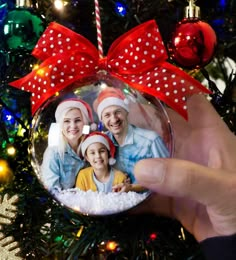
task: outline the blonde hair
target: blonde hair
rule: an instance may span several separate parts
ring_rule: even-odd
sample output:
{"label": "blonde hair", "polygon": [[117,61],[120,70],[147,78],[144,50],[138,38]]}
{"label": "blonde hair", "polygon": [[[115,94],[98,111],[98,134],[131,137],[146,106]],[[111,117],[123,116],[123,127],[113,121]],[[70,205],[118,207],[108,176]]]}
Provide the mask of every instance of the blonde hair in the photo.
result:
{"label": "blonde hair", "polygon": [[[58,121],[59,127],[60,128],[59,135],[58,151],[60,156],[63,161],[64,159],[64,155],[66,147],[68,143],[67,139],[66,138],[63,133],[63,127],[64,119],[67,113],[72,110],[74,109],[78,109],[81,113],[83,121],[84,126],[85,125],[89,123],[89,120],[86,115],[84,115],[80,109],[76,107],[70,107],[66,109],[65,109],[61,115],[61,116]],[[79,156],[81,141],[81,139],[79,145],[78,143],[77,153]]]}

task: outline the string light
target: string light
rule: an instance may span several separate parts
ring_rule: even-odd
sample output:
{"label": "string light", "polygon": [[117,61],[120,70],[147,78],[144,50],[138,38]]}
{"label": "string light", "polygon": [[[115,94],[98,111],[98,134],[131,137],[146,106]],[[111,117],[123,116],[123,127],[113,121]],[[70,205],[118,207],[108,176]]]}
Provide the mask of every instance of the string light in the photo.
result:
{"label": "string light", "polygon": [[62,10],[64,8],[64,4],[62,0],[55,0],[54,3],[55,8],[59,10]]}
{"label": "string light", "polygon": [[126,5],[120,2],[116,2],[115,5],[115,10],[117,14],[123,17],[127,14],[127,10]]}
{"label": "string light", "polygon": [[106,249],[109,251],[113,251],[117,248],[118,244],[114,241],[108,241],[106,245]]}
{"label": "string light", "polygon": [[7,150],[6,150],[8,155],[13,156],[16,154],[16,150],[14,146],[10,144],[9,146],[8,144]]}

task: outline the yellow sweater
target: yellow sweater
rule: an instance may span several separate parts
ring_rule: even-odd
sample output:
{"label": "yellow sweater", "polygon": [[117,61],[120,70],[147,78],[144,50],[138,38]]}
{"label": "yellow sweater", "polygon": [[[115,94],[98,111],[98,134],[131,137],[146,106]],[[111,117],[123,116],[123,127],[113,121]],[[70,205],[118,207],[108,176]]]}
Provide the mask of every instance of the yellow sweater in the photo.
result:
{"label": "yellow sweater", "polygon": [[[77,187],[84,191],[92,190],[93,191],[97,191],[97,188],[93,180],[93,169],[92,167],[88,167],[86,168],[81,170],[78,174],[76,181],[76,187]],[[126,175],[122,172],[113,168],[114,174],[113,186],[125,182],[126,178]]]}

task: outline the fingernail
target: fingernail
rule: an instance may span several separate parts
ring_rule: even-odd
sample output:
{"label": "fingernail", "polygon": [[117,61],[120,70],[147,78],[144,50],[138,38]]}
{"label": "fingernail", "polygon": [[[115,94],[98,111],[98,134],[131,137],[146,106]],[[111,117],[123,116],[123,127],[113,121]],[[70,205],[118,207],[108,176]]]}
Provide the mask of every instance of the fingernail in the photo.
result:
{"label": "fingernail", "polygon": [[139,182],[146,183],[161,183],[163,182],[166,169],[166,165],[164,161],[165,160],[157,159],[146,159],[148,160],[144,160],[137,163],[135,167],[135,175]]}

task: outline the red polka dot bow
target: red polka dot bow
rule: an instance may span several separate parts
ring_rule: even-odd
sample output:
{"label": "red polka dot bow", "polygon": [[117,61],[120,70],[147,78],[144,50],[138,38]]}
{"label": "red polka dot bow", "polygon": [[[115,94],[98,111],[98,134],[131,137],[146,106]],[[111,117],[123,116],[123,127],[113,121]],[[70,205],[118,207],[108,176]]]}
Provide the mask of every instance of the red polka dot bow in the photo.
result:
{"label": "red polka dot bow", "polygon": [[166,61],[168,57],[157,25],[153,19],[140,25],[132,29],[115,40],[111,46],[106,57],[99,58],[99,53],[97,49],[89,40],[61,25],[54,22],[51,22],[39,40],[32,53],[35,57],[43,61],[39,67],[24,77],[9,84],[20,89],[32,92],[32,113],[34,114],[47,99],[72,83],[83,78],[95,75],[98,71],[103,70],[126,83],[130,86],[138,90],[155,96],[180,113],[183,117],[187,118],[186,98],[190,95],[197,93],[210,93],[210,91],[182,70]]}

